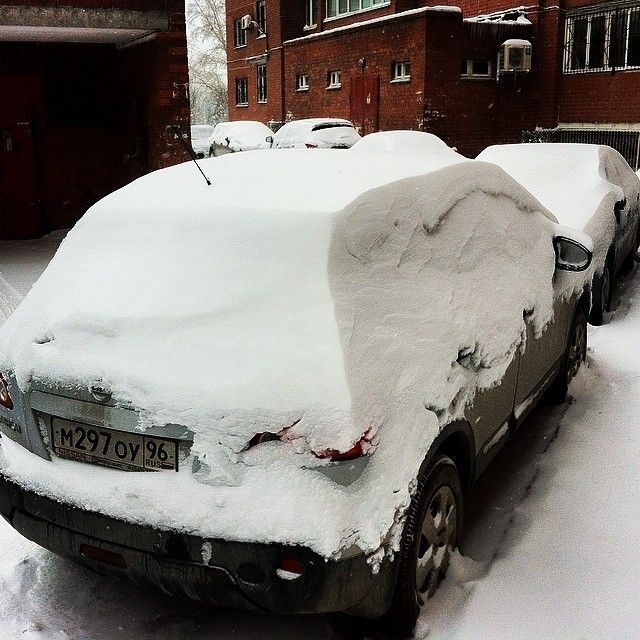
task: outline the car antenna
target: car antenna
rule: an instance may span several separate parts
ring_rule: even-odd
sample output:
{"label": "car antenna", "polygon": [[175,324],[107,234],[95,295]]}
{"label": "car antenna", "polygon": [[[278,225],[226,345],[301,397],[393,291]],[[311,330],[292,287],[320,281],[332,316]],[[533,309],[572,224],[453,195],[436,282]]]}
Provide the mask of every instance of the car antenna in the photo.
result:
{"label": "car antenna", "polygon": [[170,128],[173,129],[182,144],[189,155],[191,159],[195,164],[201,174],[204,178],[208,186],[212,184],[208,177],[207,177],[198,163],[196,156],[192,149],[187,145],[182,135],[180,128],[176,125],[170,125]]}

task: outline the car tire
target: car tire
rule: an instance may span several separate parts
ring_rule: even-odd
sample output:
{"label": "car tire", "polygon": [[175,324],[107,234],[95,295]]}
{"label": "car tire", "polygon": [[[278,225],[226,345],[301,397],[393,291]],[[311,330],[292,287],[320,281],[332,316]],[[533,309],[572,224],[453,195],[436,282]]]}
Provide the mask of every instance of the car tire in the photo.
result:
{"label": "car tire", "polygon": [[594,279],[592,304],[589,321],[593,326],[599,326],[603,324],[606,318],[606,314],[610,309],[611,294],[613,285],[613,279],[609,261],[607,261],[600,277]]}
{"label": "car tire", "polygon": [[463,508],[462,487],[459,474],[455,464],[449,457],[440,454],[418,478],[418,484],[407,513],[400,546],[398,575],[391,606],[384,619],[384,626],[389,636],[398,639],[411,637],[422,605],[436,590],[447,571],[451,552],[457,545],[462,527]]}
{"label": "car tire", "polygon": [[586,314],[582,306],[579,306],[576,311],[575,317],[572,324],[561,368],[554,381],[549,388],[546,395],[549,404],[556,405],[564,403],[567,397],[570,382],[577,373],[582,363],[586,360],[587,342],[587,321]]}

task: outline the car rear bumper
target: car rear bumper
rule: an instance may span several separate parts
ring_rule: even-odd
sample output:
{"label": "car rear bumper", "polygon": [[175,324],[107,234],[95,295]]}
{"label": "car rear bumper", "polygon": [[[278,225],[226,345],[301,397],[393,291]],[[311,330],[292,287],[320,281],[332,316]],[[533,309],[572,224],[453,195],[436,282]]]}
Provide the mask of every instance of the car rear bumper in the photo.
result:
{"label": "car rear bumper", "polygon": [[[345,611],[368,617],[382,615],[387,607],[394,575],[393,563],[384,563],[378,574],[373,574],[363,553],[339,561],[327,561],[307,548],[274,544],[247,543],[205,539],[193,535],[159,530],[114,519],[104,515],[75,508],[27,490],[0,475],[0,514],[23,536],[56,553],[78,560],[103,573],[118,575],[145,585],[151,585],[168,594],[230,607],[284,613],[318,613]],[[295,580],[282,579],[276,571],[285,557],[303,562],[304,574]]]}

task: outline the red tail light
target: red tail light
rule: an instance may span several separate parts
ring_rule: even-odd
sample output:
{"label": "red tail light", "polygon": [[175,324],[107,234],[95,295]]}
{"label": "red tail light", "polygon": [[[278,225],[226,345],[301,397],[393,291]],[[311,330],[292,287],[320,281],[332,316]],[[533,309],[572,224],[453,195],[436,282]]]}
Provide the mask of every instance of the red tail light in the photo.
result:
{"label": "red tail light", "polygon": [[5,379],[1,373],[0,376],[0,404],[6,408],[11,410],[14,406],[9,390],[8,385]]}
{"label": "red tail light", "polygon": [[305,146],[308,148],[318,148],[318,146],[317,144],[309,143],[305,143]]}

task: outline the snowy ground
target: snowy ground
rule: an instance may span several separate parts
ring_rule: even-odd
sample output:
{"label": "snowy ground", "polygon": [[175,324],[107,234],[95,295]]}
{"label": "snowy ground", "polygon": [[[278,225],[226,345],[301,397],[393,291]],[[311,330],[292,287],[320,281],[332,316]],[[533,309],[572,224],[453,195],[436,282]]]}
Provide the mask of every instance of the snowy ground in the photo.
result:
{"label": "snowy ground", "polygon": [[[455,558],[450,574],[421,617],[417,637],[444,639],[588,639],[636,637],[640,622],[640,561],[637,548],[640,501],[638,497],[640,426],[640,339],[640,281],[630,277],[620,291],[620,303],[610,324],[590,332],[589,366],[572,385],[573,403],[558,408],[537,410],[469,495],[462,557]],[[334,635],[327,617],[274,617],[219,610],[171,600],[118,581],[92,574],[25,541],[0,519],[0,640],[113,640],[129,638],[164,640],[250,639],[328,640]],[[0,243],[0,322],[43,269],[62,236],[58,234],[35,243]]]}

